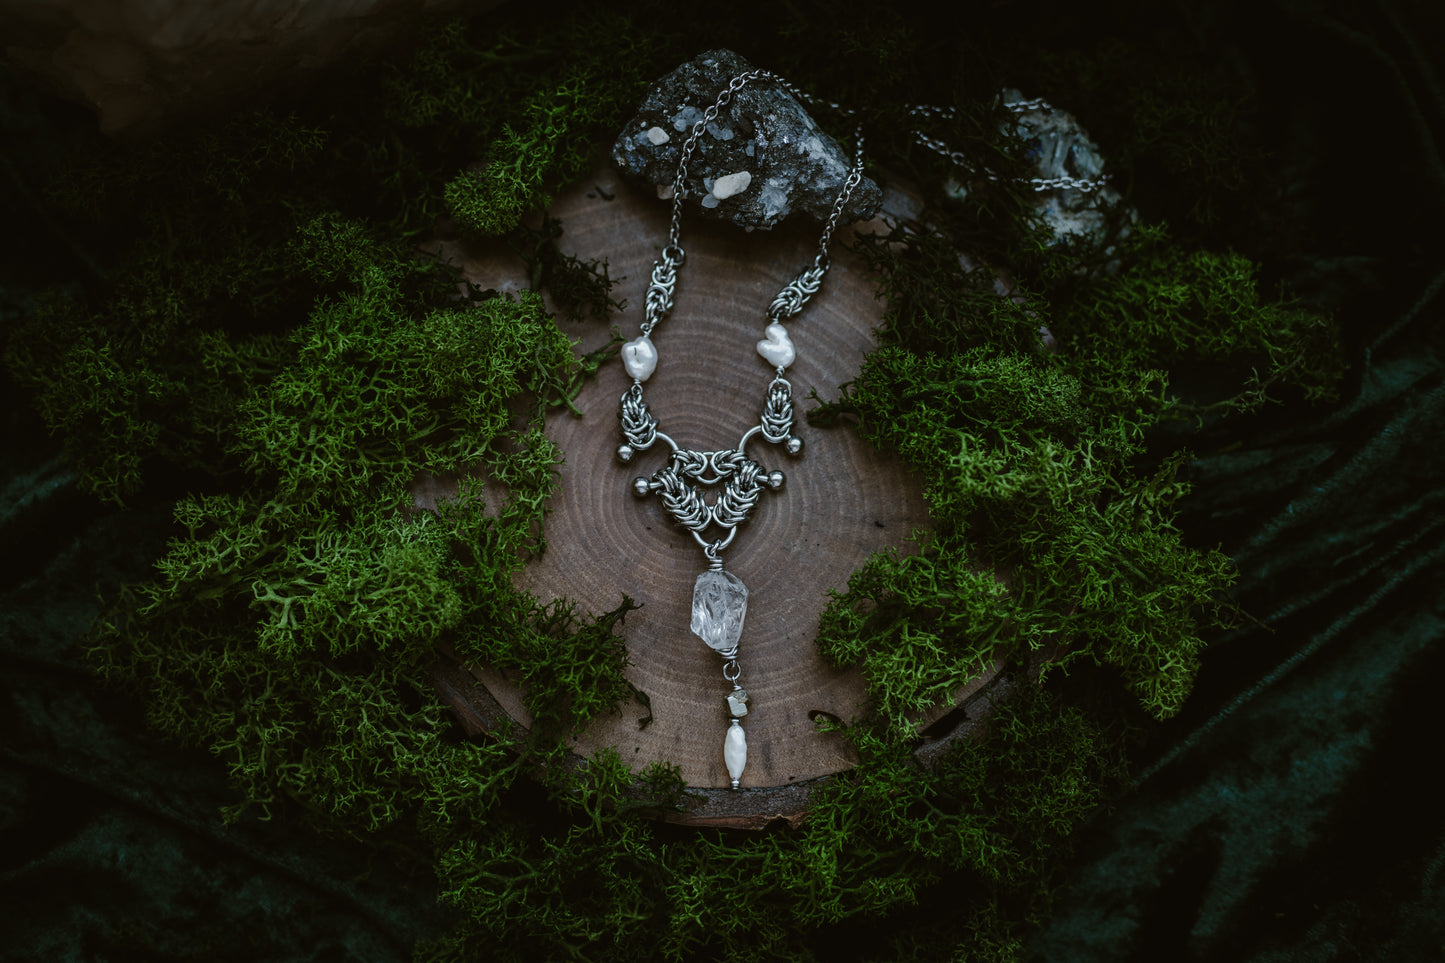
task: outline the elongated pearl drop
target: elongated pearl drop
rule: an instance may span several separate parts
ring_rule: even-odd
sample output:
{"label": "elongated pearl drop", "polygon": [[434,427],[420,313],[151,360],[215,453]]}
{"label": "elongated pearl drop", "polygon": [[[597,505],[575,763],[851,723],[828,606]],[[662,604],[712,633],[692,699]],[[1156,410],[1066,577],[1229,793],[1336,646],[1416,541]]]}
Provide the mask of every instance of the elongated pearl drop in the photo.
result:
{"label": "elongated pearl drop", "polygon": [[726,735],[724,747],[724,757],[731,782],[732,788],[737,789],[746,763],[747,748],[744,730],[737,719],[733,719]]}
{"label": "elongated pearl drop", "polygon": [[658,361],[658,354],[655,346],[646,335],[624,343],[621,350],[624,366],[629,376],[639,381],[646,381],[655,371]]}

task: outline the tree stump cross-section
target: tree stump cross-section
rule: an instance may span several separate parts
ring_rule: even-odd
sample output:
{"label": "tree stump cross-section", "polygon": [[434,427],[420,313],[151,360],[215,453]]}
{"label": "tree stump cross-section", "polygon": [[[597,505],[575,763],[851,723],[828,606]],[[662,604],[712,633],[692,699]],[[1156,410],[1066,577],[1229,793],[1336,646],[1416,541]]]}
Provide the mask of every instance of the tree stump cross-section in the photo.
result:
{"label": "tree stump cross-section", "polygon": [[[842,737],[819,731],[816,718],[860,719],[868,710],[862,673],[826,664],[812,644],[829,591],[844,591],[849,577],[874,551],[914,551],[911,535],[929,524],[920,486],[896,457],[875,451],[847,427],[809,428],[803,415],[811,392],[830,399],[858,372],[882,315],[874,280],[846,246],[854,231],[883,230],[882,220],[838,231],[823,288],[788,326],[798,357],[788,371],[804,451],[797,459],[757,439],[747,447],[750,457],[787,475],[782,489],[761,499],[723,555],[727,569],[748,585],[748,610],[737,657],[751,704],[745,720],[749,754],[740,792],[729,791],[722,749],[728,718],[722,660],[689,630],[694,579],[708,564],[690,533],[673,523],[657,498],[634,498],[632,481],[665,465],[668,448],[662,441],[625,464],[617,460],[619,399],[631,383],[619,360],[607,362],[574,401],[581,415],[555,414],[546,431],[566,455],[547,521],[548,549],[519,576],[519,586],[544,599],[567,596],[591,613],[614,609],[624,593],[643,605],[625,620],[629,680],[650,697],[653,722],[640,729],[646,710],[635,704],[596,720],[569,748],[584,757],[610,746],[638,773],[655,760],[676,764],[694,793],[688,811],[669,818],[691,824],[759,827],[779,818],[794,821],[805,811],[808,787],[854,764]],[[816,254],[820,228],[814,224],[750,233],[684,215],[681,237],[687,260],[678,273],[674,309],[652,334],[661,360],[645,387],[647,403],[663,431],[684,447],[707,451],[730,448],[759,418],[773,372],[755,351],[771,300]],[[625,338],[636,337],[653,262],[667,240],[669,205],[604,166],[553,201],[549,214],[562,223],[561,250],[586,260],[606,258],[626,308],[612,317]],[[469,695],[449,664],[438,669],[439,689],[476,728],[502,713],[524,727],[529,723],[516,683],[483,666],[468,667],[481,685]],[[439,249],[480,287],[514,292],[525,285],[524,266],[501,246],[475,249],[447,241]],[[606,341],[600,323],[584,321],[569,331],[584,352]],[[415,488],[419,505],[450,495],[447,484],[429,478]],[[992,673],[957,695],[986,702]]]}

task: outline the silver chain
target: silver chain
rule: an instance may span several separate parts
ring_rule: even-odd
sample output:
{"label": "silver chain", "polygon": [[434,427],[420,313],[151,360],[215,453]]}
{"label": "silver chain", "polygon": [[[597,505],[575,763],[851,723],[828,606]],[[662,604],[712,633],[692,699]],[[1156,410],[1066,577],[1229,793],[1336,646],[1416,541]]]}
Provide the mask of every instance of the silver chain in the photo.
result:
{"label": "silver chain", "polygon": [[[1036,193],[1060,189],[1073,189],[1086,193],[1100,189],[1108,183],[1109,176],[1105,175],[1095,179],[1067,177],[1047,178],[1035,177],[1028,180]],[[909,132],[919,145],[945,158],[957,167],[968,169],[968,159],[962,152],[950,149],[946,143],[915,128]],[[909,116],[914,119],[933,118],[945,120],[955,119],[959,114],[955,108],[930,105],[909,105],[905,108]],[[1033,110],[1050,111],[1056,109],[1041,97],[1017,101],[1004,102],[1002,106],[1016,114],[1022,114]],[[991,172],[983,171],[982,176],[987,180],[998,182],[1001,178]]]}
{"label": "silver chain", "polygon": [[[1044,178],[1040,177],[1030,178],[1028,182],[1037,193],[1060,189],[1073,189],[1086,193],[1102,188],[1110,179],[1107,174],[1096,179],[1065,177]],[[944,141],[926,134],[916,127],[908,131],[917,144],[943,157],[955,166],[969,170],[969,160],[963,152],[951,149]],[[958,117],[957,108],[915,104],[904,106],[908,116],[916,120],[926,119],[952,120]],[[821,106],[850,119],[856,115],[855,111],[840,104],[815,97],[779,79],[780,83],[799,100],[815,107]],[[1002,103],[1004,108],[1016,114],[1022,114],[1031,111],[1054,111],[1054,107],[1042,97]],[[980,175],[993,182],[1001,180],[998,175],[985,171]]]}
{"label": "silver chain", "polygon": [[[645,319],[641,327],[642,335],[649,335],[673,307],[677,271],[686,258],[680,242],[681,215],[689,160],[702,134],[740,89],[758,79],[772,80],[800,100],[812,102],[812,98],[770,71],[755,69],[734,76],[692,128],[682,147],[672,187],[673,193],[668,242],[655,265],[644,301]],[[798,314],[817,291],[829,266],[828,249],[849,198],[862,179],[863,137],[860,129],[855,132],[855,158],[820,237],[819,250],[812,264],[781,290],[768,309],[768,317],[775,322]],[[831,105],[840,112],[843,108]]]}
{"label": "silver chain", "polygon": [[[721,564],[717,554],[731,540],[736,528],[751,512],[764,485],[776,489],[784,482],[782,472],[767,472],[742,453],[748,439],[759,432],[768,443],[783,445],[790,454],[798,454],[803,443],[790,433],[794,424],[791,387],[783,374],[792,357],[789,340],[788,359],[777,365],[759,424],[745,435],[736,449],[707,453],[682,448],[657,429],[658,423],[643,400],[642,379],[648,375],[639,374],[621,400],[620,417],[625,444],[617,452],[624,462],[661,439],[671,447],[670,464],[649,478],[634,479],[634,492],[641,496],[659,494],[664,507],[680,525],[691,531],[712,562]],[[742,87],[761,78],[774,81],[800,99],[807,96],[769,71],[754,69],[734,76],[694,125],[682,145],[674,179],[669,237],[655,264],[645,298],[645,316],[638,341],[650,343],[651,333],[673,308],[678,271],[687,257],[680,241],[681,215],[689,161],[701,136]],[[819,289],[829,266],[828,248],[850,198],[862,179],[862,135],[858,131],[855,157],[825,224],[813,262],[779,292],[766,313],[774,326],[800,312]],[[709,507],[687,479],[706,485],[726,483],[716,502]],[[709,542],[700,534],[713,525],[727,530],[726,539]]]}
{"label": "silver chain", "polygon": [[[745,432],[735,448],[708,451],[683,448],[662,432],[644,400],[642,383],[653,374],[659,355],[649,336],[673,308],[678,271],[686,256],[680,242],[681,215],[689,161],[701,136],[741,88],[758,79],[769,79],[809,106],[822,103],[768,71],[753,69],[733,77],[694,125],[682,146],[674,180],[668,240],[653,268],[645,299],[645,316],[639,337],[622,345],[623,364],[634,381],[620,399],[620,429],[625,440],[616,453],[624,463],[661,441],[671,449],[666,466],[633,480],[633,493],[642,498],[657,494],[664,509],[702,548],[710,573],[721,573],[709,586],[725,580],[741,589],[741,581],[723,569],[722,554],[754,509],[765,486],[776,492],[786,481],[782,471],[767,471],[745,453],[749,440],[758,435],[795,456],[802,451],[802,440],[793,435],[792,387],[784,375],[797,356],[783,321],[798,314],[819,290],[829,266],[828,248],[849,200],[862,178],[863,141],[861,128],[855,132],[855,157],[825,224],[813,262],[782,288],[767,310],[766,340],[758,343],[758,352],[775,370],[758,424]],[[746,760],[746,744],[739,718],[748,714],[748,694],[741,688],[737,641],[746,607],[746,588],[742,589],[742,606],[730,600],[732,625],[725,635],[716,626],[698,628],[699,597],[709,573],[701,574],[694,592],[693,630],[725,660],[723,676],[734,688],[727,700],[731,717],[723,749],[732,787],[737,790]],[[1091,190],[1095,184],[1068,178],[1034,181],[1037,191],[1062,186]],[[955,158],[942,143],[914,131],[921,144]],[[911,116],[952,116],[938,108],[910,108]],[[723,488],[710,505],[699,492],[698,485]],[[1008,105],[1016,111],[1044,106],[1042,100]],[[851,119],[855,112],[828,102],[824,105]],[[726,534],[710,539],[702,533],[720,527]]]}
{"label": "silver chain", "polygon": [[[738,91],[755,80],[766,79],[779,85],[797,100],[813,107],[823,107],[851,120],[857,112],[838,103],[817,98],[767,70],[753,69],[733,77],[692,129],[683,146],[674,179],[668,243],[654,267],[645,298],[645,318],[640,331],[648,336],[672,308],[678,269],[686,257],[680,242],[681,216],[689,160],[701,136]],[[863,135],[860,127],[855,131],[856,151],[854,163],[825,225],[814,262],[780,291],[766,312],[775,323],[798,314],[818,290],[829,265],[828,248],[847,201],[862,178]],[[1070,189],[1086,193],[1100,189],[1109,182],[1108,174],[1094,179],[1065,176],[1047,178],[1035,177],[1028,180],[1035,192]],[[957,167],[968,169],[968,158],[942,141],[915,128],[909,132],[917,144],[947,159]],[[952,120],[958,116],[957,108],[928,105],[909,105],[905,108],[910,118]],[[1056,109],[1041,97],[1003,103],[1004,107],[1017,115],[1036,110],[1049,111]],[[987,170],[980,175],[995,183],[1002,178]]]}

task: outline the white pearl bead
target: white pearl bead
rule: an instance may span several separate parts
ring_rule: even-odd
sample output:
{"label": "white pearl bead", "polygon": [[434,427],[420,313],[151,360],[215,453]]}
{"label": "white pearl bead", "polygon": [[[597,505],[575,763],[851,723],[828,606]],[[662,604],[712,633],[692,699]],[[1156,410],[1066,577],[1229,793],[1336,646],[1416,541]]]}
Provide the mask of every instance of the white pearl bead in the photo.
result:
{"label": "white pearl bead", "polygon": [[795,349],[786,328],[780,323],[771,323],[765,329],[766,339],[756,343],[757,351],[772,367],[786,367],[792,364],[796,357]]}
{"label": "white pearl bead", "polygon": [[621,351],[624,366],[629,376],[639,381],[646,381],[655,371],[658,361],[658,354],[655,346],[646,335],[623,344]]}
{"label": "white pearl bead", "polygon": [[747,749],[745,733],[738,721],[733,719],[725,738],[724,757],[729,775],[735,787],[743,772],[746,762]]}

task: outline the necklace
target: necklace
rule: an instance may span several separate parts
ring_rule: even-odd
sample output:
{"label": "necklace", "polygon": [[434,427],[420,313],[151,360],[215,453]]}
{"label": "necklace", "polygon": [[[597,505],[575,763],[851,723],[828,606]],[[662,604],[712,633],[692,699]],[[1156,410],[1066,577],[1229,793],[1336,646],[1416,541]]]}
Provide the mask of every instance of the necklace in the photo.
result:
{"label": "necklace", "polygon": [[[658,494],[665,510],[700,545],[708,566],[695,580],[690,629],[723,659],[723,678],[733,687],[724,699],[729,721],[723,740],[723,754],[732,789],[738,789],[746,763],[747,745],[741,719],[748,714],[749,696],[742,686],[738,650],[747,604],[747,589],[741,579],[724,569],[721,552],[733,542],[739,524],[748,519],[764,488],[777,492],[786,478],[780,470],[768,471],[746,454],[747,444],[757,436],[797,457],[802,452],[802,440],[793,434],[792,386],[784,374],[797,355],[784,321],[799,313],[818,290],[829,266],[828,247],[845,205],[862,176],[862,135],[858,135],[856,157],[824,228],[814,261],[780,291],[767,310],[768,323],[755,349],[775,372],[767,387],[760,421],[744,433],[735,448],[709,451],[684,448],[660,430],[643,397],[643,384],[655,372],[659,357],[650,335],[672,308],[677,275],[686,255],[680,244],[680,223],[688,161],[701,135],[742,87],[760,78],[776,82],[795,94],[791,85],[766,70],[750,70],[733,77],[696,124],[682,147],[674,181],[669,239],[654,266],[645,299],[645,317],[638,337],[622,345],[623,365],[633,382],[620,399],[620,422],[624,443],[616,449],[623,463],[662,440],[670,449],[667,464],[649,476],[633,480],[633,493],[640,498]],[[710,505],[697,490],[722,486]]]}

